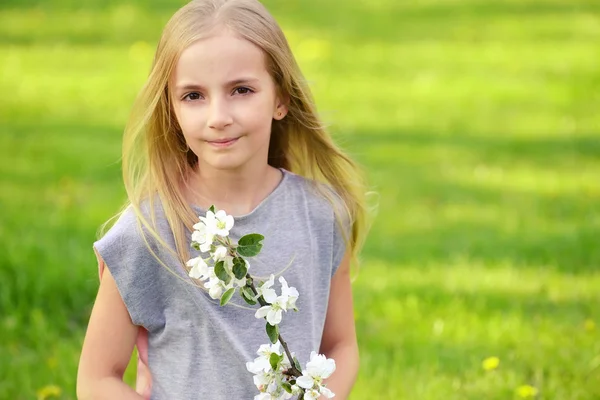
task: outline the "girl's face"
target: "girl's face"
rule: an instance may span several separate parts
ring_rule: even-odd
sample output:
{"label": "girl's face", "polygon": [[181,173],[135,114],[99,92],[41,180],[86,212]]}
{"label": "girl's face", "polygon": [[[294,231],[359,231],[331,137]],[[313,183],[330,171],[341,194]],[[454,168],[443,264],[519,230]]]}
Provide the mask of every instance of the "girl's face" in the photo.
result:
{"label": "girl's face", "polygon": [[288,110],[276,94],[276,87],[266,67],[265,56],[261,49],[250,42],[224,30],[217,34],[196,42],[184,50],[176,66],[170,82],[174,111],[186,141],[192,151],[198,156],[200,168],[207,167],[220,170],[235,170],[250,166],[254,168],[267,163],[272,120],[283,118]]}

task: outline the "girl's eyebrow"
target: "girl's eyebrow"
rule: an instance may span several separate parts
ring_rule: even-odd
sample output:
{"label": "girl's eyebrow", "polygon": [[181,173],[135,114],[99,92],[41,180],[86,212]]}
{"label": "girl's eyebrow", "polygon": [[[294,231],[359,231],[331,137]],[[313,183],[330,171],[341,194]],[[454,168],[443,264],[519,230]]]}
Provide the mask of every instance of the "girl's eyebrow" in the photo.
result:
{"label": "girl's eyebrow", "polygon": [[[255,84],[259,82],[259,79],[256,78],[246,77],[240,78],[229,81],[224,84],[224,87],[230,87],[242,84]],[[176,86],[176,90],[179,91],[197,90],[202,91],[206,89],[202,86],[197,84],[189,83],[184,83]]]}

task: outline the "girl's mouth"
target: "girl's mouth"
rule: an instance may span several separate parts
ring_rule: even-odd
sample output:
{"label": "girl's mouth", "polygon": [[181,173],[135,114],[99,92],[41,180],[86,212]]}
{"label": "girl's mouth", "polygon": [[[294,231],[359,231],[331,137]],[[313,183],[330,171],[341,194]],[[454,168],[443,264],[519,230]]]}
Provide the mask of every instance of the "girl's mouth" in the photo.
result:
{"label": "girl's mouth", "polygon": [[208,141],[209,144],[216,147],[227,147],[233,145],[240,138],[231,138],[229,139],[221,139],[213,141]]}

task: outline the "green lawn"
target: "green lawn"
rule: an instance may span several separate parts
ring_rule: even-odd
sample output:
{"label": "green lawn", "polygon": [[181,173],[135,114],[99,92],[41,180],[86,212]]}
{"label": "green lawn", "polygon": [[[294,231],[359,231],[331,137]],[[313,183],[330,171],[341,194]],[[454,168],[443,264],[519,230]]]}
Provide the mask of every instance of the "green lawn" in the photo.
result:
{"label": "green lawn", "polygon": [[[594,0],[426,0],[418,2],[395,0],[270,0],[265,2],[280,21],[312,86],[321,112],[338,140],[364,165],[379,199],[379,213],[364,252],[362,270],[355,284],[356,317],[361,351],[361,371],[352,399],[594,399],[600,398],[600,52],[600,4]],[[76,369],[84,331],[98,284],[92,245],[97,229],[124,200],[119,164],[121,132],[134,96],[145,78],[162,26],[181,3],[173,1],[61,1],[5,0],[0,4],[0,371],[0,399],[75,398]],[[497,368],[486,372],[481,363],[490,356],[501,360]],[[522,385],[536,387],[529,395]]]}

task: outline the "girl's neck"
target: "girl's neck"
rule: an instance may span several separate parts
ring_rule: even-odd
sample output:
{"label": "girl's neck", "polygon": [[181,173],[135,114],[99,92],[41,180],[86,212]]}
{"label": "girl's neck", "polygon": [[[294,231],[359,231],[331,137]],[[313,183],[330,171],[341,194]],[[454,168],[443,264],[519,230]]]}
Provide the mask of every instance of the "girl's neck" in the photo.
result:
{"label": "girl's neck", "polygon": [[206,210],[213,204],[218,209],[224,209],[228,214],[236,216],[243,215],[250,213],[277,187],[282,178],[282,171],[265,163],[264,167],[252,169],[228,170],[217,170],[204,165],[196,168],[191,172],[185,193],[190,203],[201,207]]}

